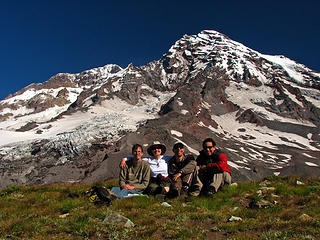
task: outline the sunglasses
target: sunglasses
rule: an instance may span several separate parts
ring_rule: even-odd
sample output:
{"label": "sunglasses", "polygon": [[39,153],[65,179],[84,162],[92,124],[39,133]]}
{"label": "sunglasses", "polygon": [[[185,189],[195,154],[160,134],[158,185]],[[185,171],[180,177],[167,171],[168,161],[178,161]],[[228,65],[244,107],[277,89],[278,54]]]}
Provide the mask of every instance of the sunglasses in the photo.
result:
{"label": "sunglasses", "polygon": [[212,149],[214,147],[212,146],[205,146],[204,149]]}

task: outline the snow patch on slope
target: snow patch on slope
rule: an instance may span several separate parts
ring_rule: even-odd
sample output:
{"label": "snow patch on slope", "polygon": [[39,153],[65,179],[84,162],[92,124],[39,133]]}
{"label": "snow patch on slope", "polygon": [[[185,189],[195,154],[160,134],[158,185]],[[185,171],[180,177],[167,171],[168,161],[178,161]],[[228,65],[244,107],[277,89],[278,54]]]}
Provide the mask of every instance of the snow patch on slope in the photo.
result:
{"label": "snow patch on slope", "polygon": [[281,55],[271,56],[273,55],[267,55],[261,54],[264,58],[280,66],[287,72],[290,77],[294,79],[297,83],[305,84],[306,83],[305,78],[298,70],[300,70],[296,68],[299,67],[301,71],[306,68],[306,67],[300,64],[298,64],[294,61]]}
{"label": "snow patch on slope", "polygon": [[311,162],[305,162],[306,165],[313,167],[318,167],[320,166],[316,164]]}
{"label": "snow patch on slope", "polygon": [[[243,83],[230,82],[230,84],[225,90],[228,100],[232,102],[236,103],[243,109],[250,109],[257,113],[262,114],[266,119],[273,120],[281,122],[285,122],[296,123],[301,125],[310,126],[314,127],[315,125],[311,122],[296,120],[297,119],[287,118],[281,117],[274,113],[267,111],[265,107],[258,105],[254,103],[259,103],[270,104],[268,98],[273,95],[273,91],[271,88],[267,88],[263,86],[259,87],[250,86]],[[300,105],[301,104],[295,97],[291,96],[291,99]],[[282,102],[278,102],[279,105]]]}
{"label": "snow patch on slope", "polygon": [[[272,149],[275,148],[275,145],[280,144],[291,146],[300,149],[307,149],[316,151],[320,150],[311,145],[309,139],[300,136],[295,134],[275,131],[264,126],[259,126],[258,128],[255,124],[247,123],[239,123],[236,119],[236,112],[231,112],[220,116],[212,115],[211,118],[218,124],[218,128],[216,129],[210,126],[206,126],[214,132],[225,135],[225,138],[229,139],[231,138],[236,139],[249,145],[265,147]],[[239,132],[238,129],[245,129],[245,132]],[[287,141],[281,140],[285,138],[289,140]],[[243,136],[247,136],[247,139],[244,139]],[[301,147],[300,144],[304,146],[304,148]]]}
{"label": "snow patch on slope", "polygon": [[[36,128],[26,132],[20,132],[10,131],[10,129],[14,129],[17,125],[15,120],[3,122],[0,123],[0,133],[2,137],[0,139],[0,146],[14,143],[20,141],[28,141],[40,139],[62,139],[61,138],[71,139],[77,144],[88,142],[102,136],[109,135],[114,137],[117,136],[120,131],[132,131],[136,130],[138,126],[148,119],[152,119],[158,117],[157,113],[160,109],[161,105],[169,100],[175,93],[167,92],[158,97],[150,96],[149,97],[145,96],[145,99],[136,105],[131,105],[116,97],[112,99],[103,101],[100,105],[96,105],[89,108],[87,112],[77,112],[71,115],[67,115],[62,118],[44,125],[41,125]],[[42,117],[50,120],[52,116],[52,112],[43,112],[33,116],[30,115],[30,119]],[[37,130],[41,130],[43,134],[37,134]],[[145,100],[149,104],[144,104]],[[100,127],[104,125],[104,129]]]}
{"label": "snow patch on slope", "polygon": [[177,137],[181,137],[184,135],[180,132],[175,130],[172,130],[170,131],[172,135],[176,135]]}

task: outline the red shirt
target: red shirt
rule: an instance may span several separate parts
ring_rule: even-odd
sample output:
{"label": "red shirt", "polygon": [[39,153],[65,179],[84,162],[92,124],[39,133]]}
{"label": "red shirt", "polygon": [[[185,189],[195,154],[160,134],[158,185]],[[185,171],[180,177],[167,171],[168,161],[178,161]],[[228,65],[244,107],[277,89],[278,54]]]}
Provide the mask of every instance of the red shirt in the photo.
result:
{"label": "red shirt", "polygon": [[200,151],[200,155],[198,156],[196,161],[198,166],[206,165],[206,167],[211,168],[212,168],[214,172],[227,172],[231,174],[230,168],[229,167],[227,163],[227,155],[219,150],[215,150],[213,154],[211,156],[207,156],[203,151]]}

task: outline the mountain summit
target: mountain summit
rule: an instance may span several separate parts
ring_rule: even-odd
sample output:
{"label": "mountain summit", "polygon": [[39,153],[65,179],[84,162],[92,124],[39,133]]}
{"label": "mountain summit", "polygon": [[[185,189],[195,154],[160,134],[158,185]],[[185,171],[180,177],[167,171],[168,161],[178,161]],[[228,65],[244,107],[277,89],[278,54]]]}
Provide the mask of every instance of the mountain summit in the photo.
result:
{"label": "mountain summit", "polygon": [[151,62],[147,65],[136,67],[131,64],[125,68],[112,64],[75,74],[61,73],[40,84],[32,84],[9,96],[0,102],[0,188],[12,183],[25,184],[42,184],[66,182],[92,182],[117,176],[119,159],[129,154],[132,144],[139,143],[146,146],[154,140],[158,140],[166,144],[168,149],[177,141],[185,143],[190,153],[197,155],[203,139],[211,136],[229,157],[229,162],[235,181],[258,179],[270,174],[281,175],[290,174],[320,176],[320,74],[283,56],[272,56],[259,53],[215,31],[205,30],[196,35],[186,35],[176,42],[160,60]]}

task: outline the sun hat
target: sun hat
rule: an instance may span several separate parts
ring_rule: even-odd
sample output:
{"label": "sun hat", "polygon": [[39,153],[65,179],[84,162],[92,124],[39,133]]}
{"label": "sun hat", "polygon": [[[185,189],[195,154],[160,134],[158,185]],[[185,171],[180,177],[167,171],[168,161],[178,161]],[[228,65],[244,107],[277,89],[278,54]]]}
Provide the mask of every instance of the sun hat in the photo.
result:
{"label": "sun hat", "polygon": [[166,149],[165,145],[162,144],[158,141],[153,141],[149,148],[148,147],[147,151],[150,156],[154,156],[153,155],[152,149],[153,150],[157,148],[161,149],[161,155],[164,155],[166,151]]}

